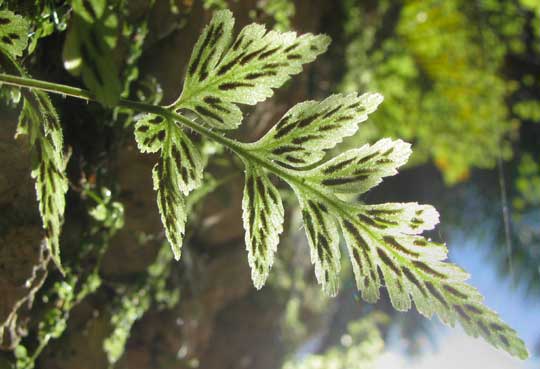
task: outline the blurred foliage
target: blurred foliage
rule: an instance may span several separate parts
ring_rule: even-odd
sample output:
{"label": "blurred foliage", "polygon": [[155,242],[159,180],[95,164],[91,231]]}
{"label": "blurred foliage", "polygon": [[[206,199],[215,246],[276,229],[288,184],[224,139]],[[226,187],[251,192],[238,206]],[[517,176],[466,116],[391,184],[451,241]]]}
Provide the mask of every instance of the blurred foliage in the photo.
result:
{"label": "blurred foliage", "polygon": [[228,5],[226,0],[203,0],[203,5],[205,9],[215,10],[219,10],[228,8]]}
{"label": "blurred foliage", "polygon": [[513,198],[513,202],[512,204],[515,210],[520,211],[524,211],[529,208],[538,208],[540,205],[540,157],[535,160],[532,155],[527,153],[522,157],[518,167],[518,175],[516,179],[515,186],[518,194]]}
{"label": "blurred foliage", "polygon": [[295,5],[293,1],[289,0],[259,0],[257,7],[273,18],[275,22],[274,29],[281,31],[286,31],[291,29],[291,20],[295,13]]}
{"label": "blurred foliage", "polygon": [[[36,332],[30,336],[30,340],[22,343],[15,349],[14,353],[16,360],[14,368],[19,369],[33,369],[37,359],[50,340],[60,338],[66,329],[71,310],[89,295],[95,292],[101,285],[102,281],[99,275],[99,266],[110,239],[123,225],[123,206],[119,203],[112,200],[111,191],[104,187],[100,192],[101,196],[93,190],[88,182],[84,189],[85,195],[92,199],[88,204],[88,212],[93,219],[86,238],[82,241],[80,253],[77,260],[64,268],[65,273],[64,277],[53,283],[49,289],[42,292],[41,301],[44,306],[38,323]],[[89,204],[93,202],[97,203],[96,207]]]}
{"label": "blurred foliage", "polygon": [[[414,162],[419,163],[431,159],[442,172],[447,183],[451,184],[467,179],[472,168],[493,168],[498,158],[509,159],[512,154],[511,140],[516,137],[519,121],[512,118],[506,103],[519,86],[512,80],[504,76],[503,69],[507,54],[526,52],[523,38],[526,24],[522,8],[515,2],[488,0],[473,3],[466,1],[412,1],[398,2],[382,1],[373,6],[354,0],[346,0],[344,9],[347,19],[344,28],[347,41],[346,54],[346,69],[341,88],[346,91],[355,90],[370,90],[383,91],[386,101],[362,137],[356,139],[364,141],[379,137],[401,137],[415,142]],[[523,111],[524,107],[518,107],[516,111]]]}
{"label": "blurred foliage", "polygon": [[[249,13],[251,20],[261,21],[257,19],[262,13],[268,16],[273,24],[273,28],[279,31],[286,31],[291,30],[292,26],[291,21],[295,13],[295,4],[293,0],[257,0],[253,9]],[[240,0],[203,0],[203,8],[210,10],[218,10],[230,8],[230,5],[238,3]]]}
{"label": "blurred foliage", "polygon": [[350,323],[347,328],[347,332],[341,336],[340,344],[330,348],[321,354],[308,354],[304,358],[300,352],[297,358],[290,360],[284,364],[283,369],[367,369],[372,368],[377,358],[381,355],[384,348],[384,341],[379,326],[384,325],[388,323],[388,317],[380,313],[372,313],[361,319]]}
{"label": "blurred foliage", "polygon": [[536,123],[540,123],[540,101],[530,99],[532,100],[526,100],[518,102],[513,105],[513,113],[521,119],[524,120],[529,120]]}
{"label": "blurred foliage", "polygon": [[69,15],[71,8],[70,4],[64,1],[44,0],[8,0],[4,1],[0,1],[0,6],[4,6],[17,13],[25,15],[25,18],[31,20],[32,28],[29,36],[30,40],[26,51],[30,54],[34,52],[39,41],[44,38],[51,35],[55,32],[62,32],[66,30],[68,22]]}
{"label": "blurred foliage", "polygon": [[111,317],[112,333],[103,341],[103,348],[106,353],[109,364],[114,365],[122,355],[133,324],[145,314],[153,304],[161,309],[174,307],[178,302],[180,295],[178,290],[173,290],[166,288],[167,281],[171,268],[172,255],[170,252],[170,246],[165,243],[161,248],[156,259],[148,268],[147,274],[141,278],[135,286],[130,286],[130,291],[120,291],[118,300],[113,303],[113,312]]}

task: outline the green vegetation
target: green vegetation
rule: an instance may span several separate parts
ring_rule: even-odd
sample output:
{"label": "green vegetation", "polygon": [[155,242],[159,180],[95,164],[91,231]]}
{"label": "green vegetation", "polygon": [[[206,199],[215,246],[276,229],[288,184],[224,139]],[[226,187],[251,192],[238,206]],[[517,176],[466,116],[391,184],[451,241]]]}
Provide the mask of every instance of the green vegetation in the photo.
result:
{"label": "green vegetation", "polygon": [[[517,163],[510,193],[515,226],[523,246],[531,236],[528,220],[540,204],[538,147],[514,150],[521,129],[540,122],[540,109],[536,95],[540,79],[528,70],[515,76],[507,64],[527,58],[540,34],[529,27],[540,22],[540,11],[533,2],[482,1],[475,5],[464,0],[446,1],[365,2],[346,0],[338,6],[343,22],[330,31],[338,44],[332,47],[328,35],[292,32],[297,5],[289,0],[260,1],[243,19],[267,20],[271,29],[257,23],[238,28],[229,7],[241,1],[170,2],[133,5],[126,1],[80,0],[75,1],[0,2],[0,96],[4,109],[20,109],[17,138],[26,137],[31,153],[31,169],[46,246],[59,273],[52,271],[38,297],[39,314],[32,311],[31,334],[13,349],[12,368],[33,368],[51,341],[66,338],[73,309],[90,301],[104,304],[100,346],[110,367],[120,364],[132,331],[151,311],[172,311],[180,303],[176,265],[182,265],[182,284],[195,297],[199,292],[189,276],[197,267],[188,244],[195,224],[212,224],[217,214],[201,215],[199,205],[223,185],[245,173],[240,212],[247,258],[254,287],[259,290],[269,281],[271,291],[295,291],[282,300],[287,341],[299,345],[308,335],[308,327],[299,321],[305,313],[320,315],[329,305],[306,286],[302,270],[294,271],[277,248],[287,236],[290,215],[298,214],[297,228],[303,228],[316,279],[327,296],[338,296],[341,286],[355,285],[361,299],[371,304],[386,300],[396,311],[415,309],[428,319],[435,314],[448,325],[459,323],[469,335],[483,337],[488,343],[524,360],[529,354],[519,335],[484,304],[480,293],[465,282],[470,276],[460,268],[447,262],[446,245],[429,238],[440,217],[434,207],[413,202],[386,202],[369,205],[360,197],[405,166],[433,162],[449,186],[468,180],[476,168],[491,168],[513,158]],[[300,362],[290,357],[284,369],[369,367],[384,348],[384,330],[392,318],[376,312],[346,326],[339,345],[332,345]],[[184,26],[191,11],[214,10],[190,53],[186,45],[183,85],[175,100],[165,93],[166,105],[160,105],[163,93],[157,79],[145,73],[144,53]],[[242,122],[256,115],[261,104],[328,51],[345,56],[319,76],[307,75],[312,83],[337,87],[341,93],[299,103],[263,117],[270,125],[251,130]],[[157,200],[152,207],[138,191],[124,194],[112,169],[103,164],[103,154],[125,143],[144,155],[131,159],[155,162],[150,177]],[[161,248],[126,278],[103,277],[102,260],[117,233],[134,231],[142,249],[155,240]],[[142,209],[161,218],[164,231],[145,232],[146,224],[125,225],[130,216],[119,199],[141,196],[132,211]],[[525,277],[534,281],[537,260],[518,246]],[[155,10],[174,17],[173,26],[164,31],[151,22]],[[87,147],[77,147],[86,131],[71,127],[73,120],[93,133]],[[80,112],[63,115],[78,98],[89,103]],[[41,65],[51,51],[57,64]],[[341,272],[343,250],[351,261]],[[76,245],[79,231],[82,244],[69,250],[63,244]],[[329,69],[339,76],[325,82]],[[65,214],[83,214],[80,221]],[[79,81],[85,88],[71,87]]]}

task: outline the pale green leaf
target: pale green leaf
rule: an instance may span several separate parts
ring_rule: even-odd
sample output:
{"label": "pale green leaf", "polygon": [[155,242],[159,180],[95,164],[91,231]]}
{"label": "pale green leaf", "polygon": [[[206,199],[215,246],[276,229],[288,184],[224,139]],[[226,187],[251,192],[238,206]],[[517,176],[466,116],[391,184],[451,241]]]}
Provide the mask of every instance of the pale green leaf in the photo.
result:
{"label": "pale green leaf", "polygon": [[157,202],[162,222],[165,228],[167,238],[171,246],[175,259],[179,260],[181,256],[181,250],[187,217],[186,208],[185,197],[180,190],[180,182],[182,179],[179,173],[179,169],[176,163],[172,160],[170,156],[162,156],[160,160],[155,166],[153,170],[153,178],[154,188],[157,192]]}
{"label": "pale green leaf", "polygon": [[246,248],[248,252],[248,260],[252,273],[252,279],[255,286],[258,289],[262,288],[267,278],[274,259],[274,254],[277,249],[277,245],[279,241],[279,236],[283,230],[284,211],[280,194],[273,184],[270,181],[264,171],[256,166],[246,163],[246,179],[242,204],[243,214],[243,222],[246,233],[245,238]]}
{"label": "pale green leaf", "polygon": [[48,97],[44,92],[36,91],[25,96],[17,130],[17,134],[28,134],[32,150],[32,170],[31,175],[36,181],[35,185],[39,209],[43,224],[48,248],[56,265],[61,271],[60,250],[59,242],[65,207],[65,194],[68,189],[68,183],[65,173],[65,162],[62,149],[62,133],[60,123],[53,107]]}
{"label": "pale green leaf", "polygon": [[[351,150],[315,167],[325,157],[326,151],[357,131],[359,125],[383,101],[380,94],[351,95],[333,95],[322,102],[310,101],[296,105],[257,143],[243,144],[224,138],[219,140],[242,157],[246,166],[246,181],[242,208],[249,262],[255,287],[261,288],[268,276],[283,224],[283,210],[279,193],[266,175],[267,170],[289,183],[299,200],[316,278],[328,295],[337,295],[339,285],[340,257],[339,241],[341,229],[350,256],[357,285],[365,301],[374,302],[379,299],[381,286],[386,288],[392,304],[398,310],[409,310],[414,303],[419,312],[429,317],[436,313],[445,322],[452,325],[459,321],[470,335],[481,336],[493,345],[522,358],[528,357],[527,350],[515,331],[503,323],[495,313],[482,305],[482,297],[475,289],[464,283],[469,276],[457,266],[445,262],[447,251],[445,245],[432,242],[421,236],[422,232],[432,229],[438,222],[438,215],[433,207],[414,203],[391,203],[379,205],[368,205],[346,202],[341,195],[363,193],[381,182],[383,177],[396,174],[398,168],[406,162],[411,152],[410,145],[399,140],[384,139],[374,144]],[[190,61],[182,94],[170,108],[177,112],[187,109],[194,112],[213,128],[228,129],[237,127],[243,115],[236,104],[254,104],[272,95],[274,89],[301,70],[302,63],[312,60],[327,47],[328,38],[309,35],[298,37],[292,33],[267,32],[261,25],[251,25],[243,29],[236,40],[232,40],[233,19],[230,12],[223,11],[216,14],[197,42]],[[185,194],[198,185],[196,176],[186,181],[184,169],[193,167],[193,173],[202,173],[202,165],[186,164],[199,153],[176,124],[155,116],[147,116],[136,125],[136,136],[140,151],[153,152],[161,150],[161,159],[154,169],[154,184],[158,194],[158,203],[168,238],[178,259],[186,220]]]}
{"label": "pale green leaf", "polygon": [[27,45],[29,30],[29,22],[21,16],[15,14],[8,10],[0,11],[0,50],[13,58],[21,56]]}
{"label": "pale green leaf", "polygon": [[181,249],[187,214],[186,196],[194,189],[200,186],[202,182],[204,166],[200,153],[191,140],[177,124],[160,116],[152,114],[147,114],[136,123],[135,130],[135,137],[140,151],[152,153],[160,150],[160,159],[153,170],[154,188],[157,192],[157,198],[158,206],[165,229],[167,238],[171,245],[175,258],[180,259]]}
{"label": "pale green leaf", "polygon": [[335,193],[363,193],[380,183],[383,177],[394,175],[397,173],[396,168],[406,163],[411,153],[410,144],[404,142],[400,140],[383,139],[372,145],[365,145],[360,148],[347,151],[311,170],[302,173],[303,177],[316,184],[322,186]]}
{"label": "pale green leaf", "polygon": [[335,218],[330,212],[326,202],[303,191],[301,188],[291,184],[299,200],[303,218],[304,226],[310,248],[311,260],[315,267],[315,273],[317,280],[322,286],[324,292],[330,296],[335,296],[339,288],[340,257],[339,244],[339,235],[338,226]]}
{"label": "pale green leaf", "polygon": [[292,76],[302,71],[302,64],[312,61],[327,48],[330,39],[326,36],[307,34],[298,37],[294,32],[281,33],[274,31],[267,31],[264,26],[256,24],[247,25],[233,42],[232,32],[234,19],[230,11],[224,10],[215,13],[210,23],[204,30],[195,46],[189,63],[181,96],[171,107],[176,110],[188,109],[198,114],[209,125],[218,129],[234,129],[241,123],[242,113],[236,104],[253,105],[273,95],[273,89],[280,87]]}
{"label": "pale green leaf", "polygon": [[444,245],[429,241],[417,234],[425,230],[432,229],[438,221],[438,214],[432,207],[413,203],[407,204],[390,204],[371,206],[360,205],[344,207],[348,210],[340,215],[339,219],[349,251],[358,288],[366,301],[373,302],[378,300],[380,287],[385,286],[395,309],[403,311],[410,309],[413,300],[418,311],[429,318],[436,313],[445,323],[452,325],[459,321],[469,335],[481,336],[493,345],[521,358],[527,357],[527,350],[515,331],[501,321],[497,314],[482,304],[482,297],[476,289],[464,283],[468,276],[463,270],[452,264],[443,261],[446,257],[446,249]]}
{"label": "pale green leaf", "polygon": [[368,114],[372,113],[383,100],[382,95],[366,93],[360,96],[355,94],[343,95],[334,95],[320,102],[316,101],[309,101],[298,104],[288,111],[278,123],[262,138],[256,143],[248,145],[250,149],[260,153],[284,167],[289,168],[302,167],[316,163],[324,157],[326,150],[332,148],[346,137],[354,134],[358,129],[359,124],[367,119]]}
{"label": "pale green leaf", "polygon": [[360,96],[334,96],[320,103],[310,102],[297,105],[257,143],[244,146],[260,161],[272,166],[276,163],[282,167],[277,173],[290,184],[299,199],[305,228],[317,279],[327,294],[334,295],[338,292],[340,262],[338,223],[345,238],[357,284],[364,300],[374,303],[380,298],[380,287],[386,287],[393,306],[398,310],[410,310],[413,300],[419,312],[427,316],[437,313],[444,322],[451,324],[459,321],[470,335],[480,335],[493,345],[520,357],[526,357],[527,351],[515,332],[501,321],[496,314],[481,304],[481,296],[474,288],[463,283],[469,276],[457,266],[445,262],[446,249],[444,245],[428,241],[419,234],[434,227],[438,222],[438,215],[434,208],[428,205],[391,203],[379,205],[350,204],[337,196],[346,193],[362,193],[379,184],[384,176],[396,175],[398,167],[406,163],[411,152],[410,145],[400,140],[383,139],[374,144],[348,151],[312,169],[300,170],[294,167],[314,164],[323,158],[325,149],[333,147],[345,137],[356,132],[358,123],[366,119],[368,113],[372,112],[382,99],[377,94]]}
{"label": "pale green leaf", "polygon": [[135,130],[135,137],[140,151],[151,153],[161,150],[161,156],[167,158],[173,166],[174,170],[178,175],[178,187],[181,192],[186,195],[201,184],[204,169],[203,165],[203,161],[200,153],[191,140],[178,125],[160,116],[152,114],[148,114],[143,117],[136,123]]}
{"label": "pale green leaf", "polygon": [[135,137],[139,150],[144,153],[154,153],[160,150],[163,146],[168,128],[168,123],[165,118],[154,114],[147,114],[138,120],[135,126]]}

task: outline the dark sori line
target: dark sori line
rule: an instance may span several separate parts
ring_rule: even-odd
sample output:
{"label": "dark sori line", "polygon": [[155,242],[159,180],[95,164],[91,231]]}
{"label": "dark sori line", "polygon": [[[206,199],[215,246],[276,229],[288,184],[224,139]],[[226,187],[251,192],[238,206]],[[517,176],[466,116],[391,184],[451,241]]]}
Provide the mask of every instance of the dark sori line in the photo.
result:
{"label": "dark sori line", "polygon": [[358,164],[363,164],[368,161],[380,154],[378,153],[380,152],[376,151],[359,159],[358,160]]}
{"label": "dark sori line", "polygon": [[411,262],[415,265],[414,266],[420,269],[425,273],[429,274],[435,277],[442,279],[447,279],[446,275],[437,271],[433,269],[423,262],[418,260],[414,260]]}
{"label": "dark sori line", "polygon": [[340,125],[334,124],[327,124],[329,125],[324,125],[320,127],[319,127],[318,131],[326,133],[327,132],[341,127]]}
{"label": "dark sori line", "polygon": [[276,148],[272,150],[272,153],[275,155],[279,155],[292,152],[304,151],[304,148],[300,146],[290,146],[284,145],[286,146],[281,146]]}
{"label": "dark sori line", "polygon": [[206,58],[201,67],[201,70],[199,74],[199,81],[204,81],[208,76],[209,75],[208,70],[208,65],[210,61],[215,53],[215,49],[212,49]]}
{"label": "dark sori line", "polygon": [[295,157],[291,155],[287,155],[286,154],[285,159],[291,163],[298,164],[304,164],[307,162],[304,159]]}
{"label": "dark sori line", "polygon": [[245,76],[245,78],[248,80],[254,80],[263,77],[268,77],[275,76],[278,74],[274,71],[267,71],[265,72],[250,73]]}
{"label": "dark sori line", "polygon": [[402,270],[405,276],[412,284],[416,286],[416,287],[421,293],[424,297],[427,297],[427,293],[424,286],[416,277],[411,271],[410,269],[406,267],[402,267]]}
{"label": "dark sori line", "polygon": [[376,251],[382,262],[390,268],[397,276],[401,276],[403,274],[402,273],[401,269],[397,266],[395,264],[389,256],[380,248],[376,248]]}
{"label": "dark sori line", "polygon": [[474,314],[480,315],[484,314],[482,313],[484,312],[477,307],[473,305],[469,304],[465,304],[464,306],[466,310]]}
{"label": "dark sori line", "polygon": [[383,236],[383,241],[389,245],[396,250],[409,256],[418,258],[419,256],[420,258],[420,253],[414,252],[406,248],[402,245],[392,236]]}
{"label": "dark sori line", "polygon": [[195,110],[200,114],[207,117],[217,121],[223,124],[225,123],[223,118],[219,115],[215,113],[203,106],[197,105],[196,107],[195,105]]}
{"label": "dark sori line", "polygon": [[443,285],[443,289],[444,289],[448,292],[456,297],[463,299],[467,299],[468,297],[467,295],[461,292],[455,288],[449,285]]}
{"label": "dark sori line", "polygon": [[300,145],[313,140],[319,139],[322,137],[319,135],[310,134],[303,136],[294,138],[292,141],[293,144]]}
{"label": "dark sori line", "polygon": [[461,318],[469,323],[471,323],[472,319],[471,318],[460,305],[458,305],[454,304],[453,307],[456,312],[461,316]]}
{"label": "dark sori line", "polygon": [[[336,178],[328,178],[321,181],[322,184],[328,186],[337,186],[351,183],[359,181],[363,181],[367,179],[369,176],[365,175],[359,175],[355,176]],[[371,224],[375,226],[381,226],[379,225]]]}
{"label": "dark sori line", "polygon": [[386,225],[380,224],[376,222],[371,218],[361,213],[360,212],[357,216],[359,220],[376,228],[382,229],[386,229],[387,227]]}
{"label": "dark sori line", "polygon": [[299,60],[303,57],[301,55],[297,54],[289,54],[288,56],[287,54],[287,59],[290,60]]}
{"label": "dark sori line", "polygon": [[278,127],[275,136],[276,140],[277,139],[281,138],[289,133],[294,129],[296,128],[297,123],[295,122],[288,125],[281,127],[283,128]]}
{"label": "dark sori line", "polygon": [[[214,29],[214,25],[209,25],[208,29],[202,44],[197,53],[197,55],[193,61],[189,69],[189,74],[194,75],[200,63],[203,54],[207,49],[213,37]],[[217,37],[213,40],[211,45],[213,46],[217,40],[223,33],[223,24],[219,23],[215,28],[221,30],[215,33]]]}
{"label": "dark sori line", "polygon": [[195,163],[190,149],[187,144],[185,140],[188,138],[184,137],[180,140],[180,145],[182,149],[184,152],[184,154],[188,161],[190,165],[190,168],[194,168],[195,167]]}
{"label": "dark sori line", "polygon": [[263,60],[273,55],[280,50],[281,46],[278,46],[274,48],[267,51],[266,51],[260,55],[259,55],[258,59],[261,60]]}
{"label": "dark sori line", "polygon": [[312,116],[306,117],[298,121],[298,127],[300,128],[304,128],[308,126],[317,120],[321,115],[321,113],[317,113],[319,114],[315,114]]}
{"label": "dark sori line", "polygon": [[402,212],[403,209],[402,208],[398,208],[396,209],[371,209],[367,210],[367,213],[370,215],[376,216],[383,215],[396,215]]}
{"label": "dark sori line", "polygon": [[449,307],[447,302],[439,291],[430,281],[426,281],[425,284],[430,294],[436,298],[444,307],[448,309]]}
{"label": "dark sori line", "polygon": [[331,174],[342,169],[347,166],[352,162],[356,159],[355,158],[351,158],[346,160],[329,166],[323,170],[323,173],[326,174]]}
{"label": "dark sori line", "polygon": [[390,219],[382,218],[377,216],[373,216],[373,220],[374,220],[377,222],[385,224],[388,226],[398,226],[399,224],[399,222]]}
{"label": "dark sori line", "polygon": [[244,82],[229,82],[221,84],[217,87],[221,90],[226,91],[235,89],[241,87],[255,87],[253,84]]}

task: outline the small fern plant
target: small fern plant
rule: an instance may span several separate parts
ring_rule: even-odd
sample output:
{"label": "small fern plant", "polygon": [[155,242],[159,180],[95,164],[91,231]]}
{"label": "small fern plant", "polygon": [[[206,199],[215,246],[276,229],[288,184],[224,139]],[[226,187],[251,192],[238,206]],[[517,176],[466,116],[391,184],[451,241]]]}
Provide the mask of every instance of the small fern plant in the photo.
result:
{"label": "small fern plant", "polygon": [[[204,164],[200,150],[185,132],[186,127],[224,146],[240,157],[245,166],[245,183],[242,205],[246,247],[254,285],[258,289],[264,285],[273,263],[284,221],[284,210],[280,193],[272,180],[277,177],[290,186],[298,199],[317,280],[328,295],[333,296],[338,292],[340,264],[340,233],[343,237],[351,261],[357,286],[364,300],[373,304],[379,299],[381,286],[386,288],[393,306],[400,311],[410,310],[413,302],[420,313],[430,318],[435,312],[445,323],[452,325],[459,321],[469,335],[482,337],[493,345],[523,359],[528,356],[525,346],[514,330],[501,321],[497,314],[483,305],[481,293],[464,282],[469,275],[458,267],[444,261],[447,254],[446,245],[433,242],[421,235],[423,231],[433,229],[438,222],[438,213],[432,206],[413,203],[392,203],[370,205],[348,200],[371,189],[406,163],[411,152],[410,145],[400,140],[383,139],[373,144],[346,151],[329,160],[324,159],[327,151],[355,132],[384,99],[377,93],[333,95],[322,101],[307,101],[292,107],[264,136],[254,143],[243,143],[227,137],[224,132],[238,127],[243,119],[238,104],[253,105],[268,98],[293,75],[300,73],[304,63],[311,62],[327,49],[330,41],[327,36],[269,31],[259,24],[248,25],[234,38],[233,33],[234,18],[229,10],[217,12],[203,31],[194,48],[188,65],[181,95],[172,105],[164,107],[120,99],[117,106],[147,113],[135,124],[135,138],[141,153],[160,153],[152,173],[160,215],[175,258],[180,259],[187,215],[186,196],[203,183]],[[32,146],[37,196],[48,244],[56,264],[60,267],[59,237],[65,203],[64,196],[67,189],[61,129],[56,113],[45,91],[91,100],[100,100],[96,94],[82,89],[31,79],[15,61],[26,47],[27,27],[23,19],[8,11],[0,13],[0,49],[19,76],[0,74],[0,83],[30,88],[30,93],[24,93],[18,133],[28,135]]]}

